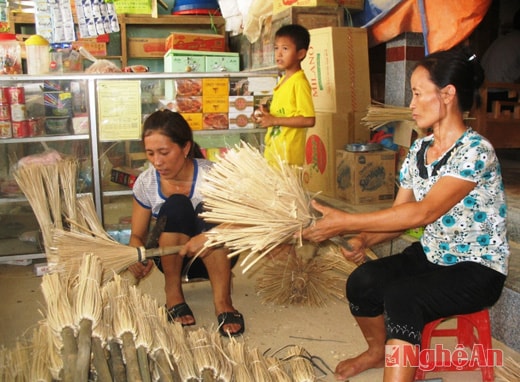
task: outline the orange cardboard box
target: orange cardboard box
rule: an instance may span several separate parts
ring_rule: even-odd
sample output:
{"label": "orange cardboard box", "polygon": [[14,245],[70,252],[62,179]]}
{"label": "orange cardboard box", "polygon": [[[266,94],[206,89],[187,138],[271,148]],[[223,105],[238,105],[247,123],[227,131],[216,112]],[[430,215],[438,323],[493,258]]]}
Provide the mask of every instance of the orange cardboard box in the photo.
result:
{"label": "orange cardboard box", "polygon": [[343,6],[350,10],[364,10],[364,0],[273,0],[273,14],[280,12],[288,8],[298,6],[310,7],[321,6],[328,6],[332,7]]}
{"label": "orange cardboard box", "polygon": [[165,44],[165,52],[171,49],[173,49],[203,51],[207,51],[226,52],[226,43],[224,35],[211,34],[187,33],[173,32],[167,38]]}
{"label": "orange cardboard box", "polygon": [[140,38],[128,38],[128,56],[132,58],[160,57],[163,58],[166,52],[163,38]]}

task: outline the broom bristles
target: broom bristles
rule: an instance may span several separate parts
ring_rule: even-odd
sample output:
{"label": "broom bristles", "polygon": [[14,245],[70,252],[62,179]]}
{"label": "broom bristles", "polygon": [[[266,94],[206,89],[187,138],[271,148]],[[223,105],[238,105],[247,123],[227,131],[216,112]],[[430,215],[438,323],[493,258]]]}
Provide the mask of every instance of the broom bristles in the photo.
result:
{"label": "broom bristles", "polygon": [[247,251],[251,253],[242,262],[243,274],[260,259],[280,244],[293,241],[294,235],[310,224],[314,219],[310,211],[310,195],[303,189],[301,172],[290,166],[280,159],[277,166],[271,166],[257,149],[242,141],[241,146],[236,146],[232,149],[212,167],[201,187],[201,191],[205,197],[205,211],[201,214],[205,220],[221,224],[207,232],[208,238],[205,249],[224,244],[231,249],[230,257]]}

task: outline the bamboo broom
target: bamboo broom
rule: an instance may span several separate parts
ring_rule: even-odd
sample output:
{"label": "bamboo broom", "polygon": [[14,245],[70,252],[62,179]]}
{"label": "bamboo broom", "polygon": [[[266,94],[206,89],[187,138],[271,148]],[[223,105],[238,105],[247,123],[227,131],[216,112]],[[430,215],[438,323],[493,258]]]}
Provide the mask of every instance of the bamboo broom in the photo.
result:
{"label": "bamboo broom", "polygon": [[220,382],[231,382],[233,379],[233,368],[232,361],[226,353],[222,341],[222,337],[218,331],[213,331],[209,333],[212,344],[215,350],[215,354],[219,357],[219,366],[220,364],[218,380]]}
{"label": "bamboo broom", "polygon": [[[171,344],[169,340],[169,332],[166,325],[168,324],[166,319],[161,317],[166,317],[167,313],[164,307],[158,307],[155,314],[147,314],[147,325],[154,328],[155,335],[153,340],[153,344],[150,353],[155,365],[154,369],[158,375],[158,380],[161,382],[173,382],[174,380],[173,376],[176,371],[178,375],[178,370],[174,370],[174,366],[169,356]],[[179,378],[174,379],[178,380]]]}
{"label": "bamboo broom", "polygon": [[103,295],[103,289],[101,289],[102,307],[101,318],[98,324],[93,328],[92,335],[92,364],[96,372],[97,378],[100,381],[110,381],[113,379],[110,371],[107,354],[109,352],[104,350],[109,346],[107,340],[111,334],[112,328],[104,317],[108,303],[105,299],[106,296]]}
{"label": "bamboo broom", "polygon": [[71,232],[57,229],[53,231],[52,239],[52,244],[48,258],[50,265],[51,271],[58,272],[77,273],[83,253],[90,253],[96,256],[101,260],[103,267],[102,282],[105,283],[113,277],[114,273],[118,274],[133,264],[155,256],[171,255],[177,253],[183,246],[162,247],[150,249],[146,249],[143,247],[132,247],[121,244],[113,240],[89,235],[76,232]]}
{"label": "bamboo broom", "polygon": [[261,275],[257,278],[256,287],[257,292],[265,303],[286,304],[310,306],[324,306],[330,297],[342,299],[344,295],[341,284],[345,281],[335,271],[335,265],[337,260],[331,261],[315,251],[311,253],[305,249],[315,249],[311,246],[303,246],[298,253],[288,250],[285,255],[280,254],[263,264]]}
{"label": "bamboo broom", "polygon": [[197,367],[200,380],[204,382],[211,382],[216,381],[219,374],[220,367],[219,360],[212,345],[207,333],[203,328],[201,328],[187,332],[188,337],[188,341],[190,345],[196,367]]}
{"label": "bamboo broom", "polygon": [[233,361],[233,374],[235,382],[249,382],[253,380],[252,374],[248,366],[249,362],[247,355],[246,345],[242,342],[237,341],[235,337],[231,337],[227,347],[229,356]]}
{"label": "bamboo broom", "polygon": [[78,349],[75,334],[75,329],[72,305],[68,297],[68,292],[67,288],[68,278],[61,278],[59,274],[53,274],[49,273],[42,276],[41,289],[46,305],[46,315],[47,323],[57,339],[56,345],[61,349],[63,368],[62,381],[69,382],[73,381]]}
{"label": "bamboo broom", "polygon": [[132,309],[130,307],[130,303],[128,285],[124,284],[121,277],[115,274],[113,282],[115,287],[114,293],[110,295],[110,303],[116,313],[113,316],[113,326],[115,335],[119,338],[122,344],[122,349],[126,367],[126,371],[127,381],[132,382],[142,382],[142,379],[137,358],[137,352],[135,344],[135,340],[137,331]]}
{"label": "bamboo broom", "polygon": [[129,288],[130,307],[132,314],[135,318],[135,322],[137,334],[135,342],[138,363],[141,376],[144,382],[151,382],[151,374],[149,366],[148,354],[153,343],[153,336],[152,329],[148,324],[146,315],[150,314],[149,309],[156,306],[156,302],[148,295],[141,294],[135,285]]}
{"label": "bamboo broom", "polygon": [[79,212],[78,216],[80,216],[89,229],[89,232],[93,232],[96,236],[111,239],[111,237],[105,230],[97,214],[92,196],[92,194],[84,194],[79,196],[76,200],[76,207]]}
{"label": "bamboo broom", "polygon": [[205,220],[221,224],[207,232],[208,238],[205,248],[224,244],[233,250],[228,256],[234,256],[248,252],[242,263],[244,273],[265,255],[281,244],[293,242],[293,236],[312,223],[314,218],[311,213],[309,202],[311,197],[303,190],[301,173],[280,160],[278,166],[270,166],[257,149],[243,142],[241,146],[237,146],[231,150],[212,167],[201,187],[205,200],[206,211],[201,214]]}
{"label": "bamboo broom", "polygon": [[121,349],[118,339],[114,334],[112,323],[113,323],[113,318],[116,313],[112,306],[110,304],[111,295],[114,293],[115,283],[114,281],[110,281],[102,286],[101,293],[102,294],[103,306],[102,323],[106,329],[106,339],[108,346],[108,350],[110,355],[109,360],[109,365],[112,376],[112,381],[117,382],[126,382],[126,372]]}
{"label": "bamboo broom", "polygon": [[[46,325],[39,325],[33,329],[31,343],[31,360],[29,381],[52,381],[52,376],[49,367],[50,356],[53,352],[52,345],[48,340],[48,335],[47,331],[50,330]],[[51,348],[48,347],[50,343]]]}
{"label": "bamboo broom", "polygon": [[[77,213],[76,203],[77,195],[77,180],[78,170],[77,172],[78,162],[75,158],[67,158],[58,162],[58,166],[59,182],[62,190],[63,208],[63,215],[70,220],[76,221],[78,216]],[[75,229],[75,227],[71,227],[71,231]]]}
{"label": "bamboo broom", "polygon": [[254,381],[263,382],[278,382],[277,380],[273,380],[271,375],[269,372],[263,356],[257,348],[252,348],[249,352],[249,356],[251,360],[251,368]]}
{"label": "bamboo broom", "polygon": [[266,357],[265,360],[268,372],[271,374],[273,381],[280,382],[292,382],[292,378],[289,375],[284,369],[282,364],[279,360],[274,357]]}
{"label": "bamboo broom", "polygon": [[102,307],[101,285],[102,265],[98,257],[91,254],[83,256],[78,277],[77,295],[74,306],[74,315],[76,324],[79,329],[78,334],[78,357],[76,363],[74,382],[88,381],[91,357],[91,342],[93,329],[97,326],[101,317]]}
{"label": "bamboo broom", "polygon": [[287,356],[288,360],[292,373],[293,380],[296,382],[312,382],[316,381],[316,378],[312,364],[309,359],[304,356],[306,352],[302,347],[298,346],[291,346],[288,350]]}
{"label": "bamboo broom", "polygon": [[187,340],[185,331],[181,323],[176,322],[168,323],[166,314],[159,316],[159,319],[172,341],[172,342],[169,346],[169,353],[173,358],[177,367],[176,370],[181,381],[190,382],[195,382],[199,381],[199,376],[196,370],[194,356]]}
{"label": "bamboo broom", "polygon": [[47,253],[52,240],[52,234],[53,222],[50,211],[44,185],[43,184],[42,174],[38,165],[25,165],[17,168],[13,174],[17,183],[27,199],[35,215],[42,233],[45,251]]}

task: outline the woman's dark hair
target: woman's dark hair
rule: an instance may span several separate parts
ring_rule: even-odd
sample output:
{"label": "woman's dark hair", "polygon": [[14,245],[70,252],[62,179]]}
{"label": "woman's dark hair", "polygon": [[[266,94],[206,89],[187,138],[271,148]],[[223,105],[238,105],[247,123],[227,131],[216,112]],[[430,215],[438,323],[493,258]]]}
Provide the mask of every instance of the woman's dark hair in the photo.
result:
{"label": "woman's dark hair", "polygon": [[155,132],[159,132],[164,135],[170,138],[172,142],[177,144],[183,148],[189,143],[191,143],[191,149],[188,155],[191,158],[204,158],[199,146],[193,139],[193,133],[189,125],[182,115],[176,112],[165,109],[155,111],[146,118],[143,124],[142,140],[144,143],[144,138]]}
{"label": "woman's dark hair", "polygon": [[478,90],[482,84],[484,79],[484,72],[482,67],[478,61],[475,54],[471,53],[466,47],[459,46],[449,50],[434,52],[418,62],[416,67],[420,66],[425,68],[429,73],[431,81],[440,89],[450,84],[456,88],[458,101],[461,111],[470,111],[475,101],[479,104],[480,100],[478,94]]}

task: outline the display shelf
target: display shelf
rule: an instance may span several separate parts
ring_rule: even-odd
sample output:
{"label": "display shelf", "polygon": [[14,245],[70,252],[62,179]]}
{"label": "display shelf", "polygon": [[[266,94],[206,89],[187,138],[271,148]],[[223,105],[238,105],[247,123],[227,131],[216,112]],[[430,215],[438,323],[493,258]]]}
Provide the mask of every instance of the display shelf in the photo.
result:
{"label": "display shelf", "polygon": [[[122,104],[121,115],[126,116],[135,110],[125,109],[125,103],[132,97],[138,97],[141,108],[135,115],[140,130],[141,123],[148,114],[162,107],[166,82],[182,80],[227,79],[227,91],[231,94],[231,84],[246,79],[266,86],[264,79],[268,80],[269,87],[257,95],[263,99],[272,89],[270,85],[276,83],[277,73],[263,73],[239,72],[234,73],[137,73],[83,74],[77,73],[43,76],[2,76],[2,86],[24,86],[32,96],[44,89],[43,83],[79,83],[80,93],[75,94],[85,103],[79,106],[83,117],[88,117],[88,132],[80,134],[50,135],[0,139],[0,181],[13,180],[10,172],[15,159],[51,148],[68,155],[76,156],[80,161],[78,193],[91,193],[97,213],[105,227],[125,227],[122,235],[126,235],[129,224],[128,220],[131,213],[132,192],[130,187],[114,183],[110,178],[111,168],[136,163],[144,160],[139,131],[131,138],[117,138],[110,140],[102,140],[104,109],[111,111]],[[0,189],[0,222],[8,220],[10,224],[0,235],[0,262],[23,259],[32,259],[45,256],[37,243],[19,242],[23,232],[38,230],[37,221],[28,202],[20,192],[3,193]],[[266,130],[255,127],[211,130],[194,130],[194,139],[208,153],[212,150],[213,160],[218,160],[219,153],[243,141],[261,147]],[[117,94],[114,101],[106,101],[100,89],[104,86],[111,88],[124,89],[124,94]],[[37,95],[32,102],[43,103],[37,108],[31,107],[27,110],[39,110],[40,114],[28,117],[44,117],[43,97]],[[138,83],[135,95],[126,88],[127,82]],[[116,123],[109,128],[118,131],[126,127]],[[243,112],[252,115],[252,109]],[[114,107],[104,107],[112,102]]]}
{"label": "display shelf", "polygon": [[[156,18],[149,15],[138,15],[122,14],[117,16],[120,27],[120,32],[110,34],[110,36],[119,39],[113,44],[120,45],[121,51],[121,56],[113,55],[102,57],[97,57],[111,60],[115,59],[121,61],[121,66],[125,67],[129,65],[129,60],[133,60],[137,59],[148,60],[153,59],[157,60],[163,57],[135,56],[130,57],[128,48],[129,38],[134,27],[139,29],[148,28],[152,30],[150,37],[155,37],[154,31],[167,35],[171,32],[172,27],[188,30],[200,30],[210,34],[212,32],[225,35],[225,19],[221,16],[197,15],[158,15]],[[21,12],[16,10],[11,10],[9,17],[9,24],[10,32],[23,35],[29,35],[35,33],[34,22],[34,14]]]}

